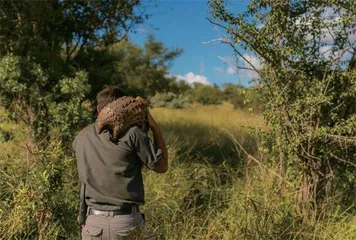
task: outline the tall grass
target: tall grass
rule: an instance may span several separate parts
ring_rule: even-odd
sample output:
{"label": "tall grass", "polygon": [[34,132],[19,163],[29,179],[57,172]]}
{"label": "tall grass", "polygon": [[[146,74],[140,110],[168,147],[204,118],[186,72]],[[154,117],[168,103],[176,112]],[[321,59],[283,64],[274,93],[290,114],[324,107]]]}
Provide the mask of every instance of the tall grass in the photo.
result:
{"label": "tall grass", "polygon": [[160,239],[341,239],[355,239],[356,233],[356,217],[348,212],[342,212],[338,206],[332,203],[326,203],[323,207],[323,213],[314,219],[307,219],[299,211],[296,199],[298,182],[291,182],[281,190],[281,179],[275,174],[278,170],[271,166],[258,165],[244,156],[234,142],[239,141],[242,147],[250,154],[257,157],[263,165],[267,160],[263,159],[265,152],[259,152],[257,139],[249,133],[248,128],[253,127],[267,128],[262,122],[260,117],[244,111],[235,111],[229,103],[221,106],[196,106],[190,109],[173,110],[161,108],[150,110],[163,129],[170,151],[170,168],[167,174],[159,175],[149,172],[145,172],[145,180],[147,204],[145,206],[148,222],[155,230]]}
{"label": "tall grass", "polygon": [[306,219],[297,211],[296,192],[294,188],[288,188],[282,196],[278,187],[279,178],[264,169],[254,166],[247,168],[248,176],[241,177],[239,170],[232,169],[229,165],[223,164],[216,166],[207,163],[185,162],[179,160],[185,156],[175,155],[171,147],[171,166],[167,174],[159,175],[149,172],[145,172],[146,199],[145,211],[148,223],[160,239],[301,239],[354,239],[356,232],[356,217],[344,212],[340,212],[338,208],[331,205],[324,205],[325,213],[316,220]]}
{"label": "tall grass", "polygon": [[184,161],[188,160],[193,161],[198,161],[202,160],[217,164],[225,162],[232,165],[241,164],[240,158],[237,154],[235,147],[228,132],[241,142],[244,147],[252,154],[256,154],[257,150],[257,144],[256,140],[249,132],[249,127],[265,128],[261,117],[241,110],[234,110],[230,103],[225,103],[221,105],[212,105],[204,106],[197,104],[194,107],[185,109],[175,109],[157,108],[150,110],[159,123],[161,127],[169,146],[174,143],[179,153],[187,152],[184,156]]}
{"label": "tall grass", "polygon": [[[180,109],[176,110],[159,108],[150,110],[161,127],[169,147],[170,167],[166,174],[158,174],[145,170],[144,177],[146,196],[146,203],[143,208],[147,219],[146,230],[142,235],[154,233],[158,239],[323,239],[356,239],[356,219],[352,205],[347,210],[331,200],[323,203],[321,214],[309,219],[299,212],[296,199],[298,182],[295,180],[281,186],[281,179],[274,173],[278,170],[272,165],[266,165],[268,154],[260,150],[257,139],[249,133],[248,127],[259,127],[266,128],[259,117],[243,111],[235,111],[229,103],[218,106],[204,106],[196,105],[189,109]],[[42,151],[36,151],[35,146],[31,148],[35,154],[28,158],[26,145],[26,129],[22,126],[6,121],[1,121],[0,128],[11,133],[12,137],[0,142],[0,171],[0,218],[0,238],[9,239],[30,239],[39,238],[41,230],[43,239],[79,239],[78,228],[75,224],[75,216],[79,203],[75,165],[71,156],[63,146],[69,145],[54,142],[49,148]],[[44,208],[49,214],[47,227],[35,217],[38,212],[42,213]],[[237,140],[252,156],[248,157],[235,145]],[[55,166],[61,166],[61,182],[49,180],[59,176]],[[36,173],[47,172],[48,184],[42,185],[42,176]],[[261,164],[256,164],[251,157],[255,157]],[[41,194],[35,196],[31,195],[34,190]],[[27,174],[28,169],[32,169],[31,174]]]}

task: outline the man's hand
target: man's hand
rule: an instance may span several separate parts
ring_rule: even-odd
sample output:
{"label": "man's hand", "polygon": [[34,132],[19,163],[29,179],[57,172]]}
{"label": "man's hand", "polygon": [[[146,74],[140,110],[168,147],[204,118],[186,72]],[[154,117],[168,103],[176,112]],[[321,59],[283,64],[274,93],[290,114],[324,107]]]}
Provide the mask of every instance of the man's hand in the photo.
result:
{"label": "man's hand", "polygon": [[[153,131],[158,131],[159,129],[158,125],[148,110],[147,112],[147,118],[149,126],[149,128]],[[143,103],[143,104],[147,104],[147,101],[142,98],[143,97],[138,96],[137,98],[136,96],[136,100],[137,100]]]}
{"label": "man's hand", "polygon": [[137,100],[143,103],[143,104],[147,104],[147,101],[142,98],[143,97],[137,96],[136,99]]}

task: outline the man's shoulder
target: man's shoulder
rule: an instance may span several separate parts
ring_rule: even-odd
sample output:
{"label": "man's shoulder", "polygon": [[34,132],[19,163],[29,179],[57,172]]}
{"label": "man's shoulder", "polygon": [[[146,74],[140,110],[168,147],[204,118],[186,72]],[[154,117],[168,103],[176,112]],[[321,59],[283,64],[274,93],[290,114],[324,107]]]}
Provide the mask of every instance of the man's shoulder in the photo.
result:
{"label": "man's shoulder", "polygon": [[148,136],[140,127],[136,126],[132,126],[127,132],[123,138],[124,141],[124,139],[129,140],[129,142],[135,143],[139,141],[141,141],[147,138],[148,138]]}
{"label": "man's shoulder", "polygon": [[140,127],[136,126],[132,126],[128,131],[127,135],[128,133],[128,135],[143,136],[147,135]]}
{"label": "man's shoulder", "polygon": [[94,131],[95,131],[95,122],[93,123],[88,125],[78,132],[80,133],[77,134],[77,138],[79,136],[85,135]]}
{"label": "man's shoulder", "polygon": [[95,132],[95,122],[93,123],[88,125],[78,132],[78,133],[75,137],[73,141],[73,148],[75,147],[75,143],[78,139],[82,139],[83,137],[87,137],[89,133],[93,132],[94,130]]}

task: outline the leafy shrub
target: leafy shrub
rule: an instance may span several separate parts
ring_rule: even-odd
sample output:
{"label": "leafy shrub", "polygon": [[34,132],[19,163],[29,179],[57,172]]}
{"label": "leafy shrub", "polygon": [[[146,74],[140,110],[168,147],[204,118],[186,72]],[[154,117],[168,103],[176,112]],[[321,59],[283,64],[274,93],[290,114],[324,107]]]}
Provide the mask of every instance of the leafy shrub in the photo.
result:
{"label": "leafy shrub", "polygon": [[77,212],[77,198],[78,194],[73,186],[73,179],[76,179],[73,165],[74,163],[73,158],[66,156],[63,148],[61,142],[55,141],[50,143],[46,149],[41,150],[32,145],[28,145],[28,152],[27,159],[16,159],[16,164],[5,163],[5,170],[0,176],[0,188],[1,192],[0,199],[0,218],[2,219],[0,223],[0,230],[1,234],[4,239],[50,239],[67,238],[76,233],[77,227],[76,218]]}
{"label": "leafy shrub", "polygon": [[86,72],[77,72],[74,77],[65,77],[57,81],[50,78],[48,73],[39,65],[30,60],[16,56],[9,55],[4,57],[0,61],[0,93],[1,95],[0,102],[5,108],[9,109],[9,116],[12,120],[21,121],[27,125],[33,137],[40,139],[49,134],[50,129],[55,128],[60,129],[62,139],[69,139],[77,128],[82,126],[90,120],[90,109],[83,106],[86,95],[90,89],[87,78]]}
{"label": "leafy shrub", "polygon": [[228,101],[233,104],[234,108],[245,109],[252,111],[256,113],[260,113],[261,111],[262,104],[261,97],[258,92],[256,86],[251,86],[247,88],[241,85],[235,85],[231,83],[224,84],[223,91],[225,98],[225,100]]}
{"label": "leafy shrub", "polygon": [[212,85],[206,85],[198,83],[194,83],[194,88],[188,91],[189,96],[195,101],[204,105],[211,105],[220,104],[224,101],[224,97],[223,93],[220,88],[216,85],[210,86]]}
{"label": "leafy shrub", "polygon": [[153,107],[160,107],[175,108],[180,109],[189,107],[191,102],[188,98],[183,96],[184,95],[178,95],[171,92],[166,92],[168,93],[157,93],[150,100]]}
{"label": "leafy shrub", "polygon": [[8,141],[11,140],[12,136],[12,134],[8,131],[7,131],[0,127],[0,143],[3,143]]}
{"label": "leafy shrub", "polygon": [[[210,1],[211,21],[220,27],[227,33],[229,44],[240,61],[246,52],[256,57],[263,66],[249,61],[245,58],[248,68],[253,69],[258,76],[258,91],[264,103],[263,110],[264,118],[270,127],[269,134],[261,134],[265,142],[272,142],[272,151],[279,155],[282,172],[293,173],[292,177],[303,176],[298,199],[301,204],[301,208],[307,212],[317,208],[320,202],[333,195],[338,196],[341,187],[345,189],[355,188],[355,180],[349,177],[356,174],[355,162],[356,146],[355,142],[356,128],[355,116],[356,112],[356,54],[354,43],[350,39],[354,37],[354,23],[351,16],[355,9],[354,4],[342,1],[265,1],[259,0],[251,1],[245,11],[237,14],[228,7],[227,1]],[[332,36],[332,40],[327,42],[327,36]],[[327,13],[330,9],[332,14]]]}

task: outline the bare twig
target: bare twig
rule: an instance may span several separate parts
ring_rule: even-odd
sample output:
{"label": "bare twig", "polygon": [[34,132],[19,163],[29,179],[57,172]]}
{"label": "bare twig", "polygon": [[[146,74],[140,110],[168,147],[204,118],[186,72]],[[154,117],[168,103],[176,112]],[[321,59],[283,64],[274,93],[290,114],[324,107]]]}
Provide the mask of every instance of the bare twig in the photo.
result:
{"label": "bare twig", "polygon": [[345,141],[350,141],[348,142],[355,143],[356,145],[356,137],[351,137],[339,135],[327,134],[325,135],[332,138],[334,138]]}
{"label": "bare twig", "polygon": [[225,130],[227,133],[231,138],[239,147],[248,157],[258,164],[264,168],[269,171],[280,179],[286,182],[288,185],[293,186],[293,184],[286,180],[279,174],[271,169],[267,167],[258,160],[248,153],[243,147],[240,143],[229,131]]}
{"label": "bare twig", "polygon": [[216,38],[218,39],[213,39],[208,41],[202,42],[200,42],[204,45],[205,45],[218,42],[225,43],[229,42],[229,40],[225,38]]}
{"label": "bare twig", "polygon": [[77,48],[80,42],[82,37],[79,35],[78,38],[78,40],[73,48],[73,49],[70,50],[68,55],[67,56],[67,62],[70,60],[71,56]]}
{"label": "bare twig", "polygon": [[333,154],[331,154],[331,156],[338,160],[342,162],[350,165],[356,167],[356,164],[351,162],[352,161],[345,160],[338,157]]}
{"label": "bare twig", "polygon": [[0,169],[0,173],[2,174],[7,178],[13,180],[15,180],[15,178],[14,178],[6,173],[6,172]]}

